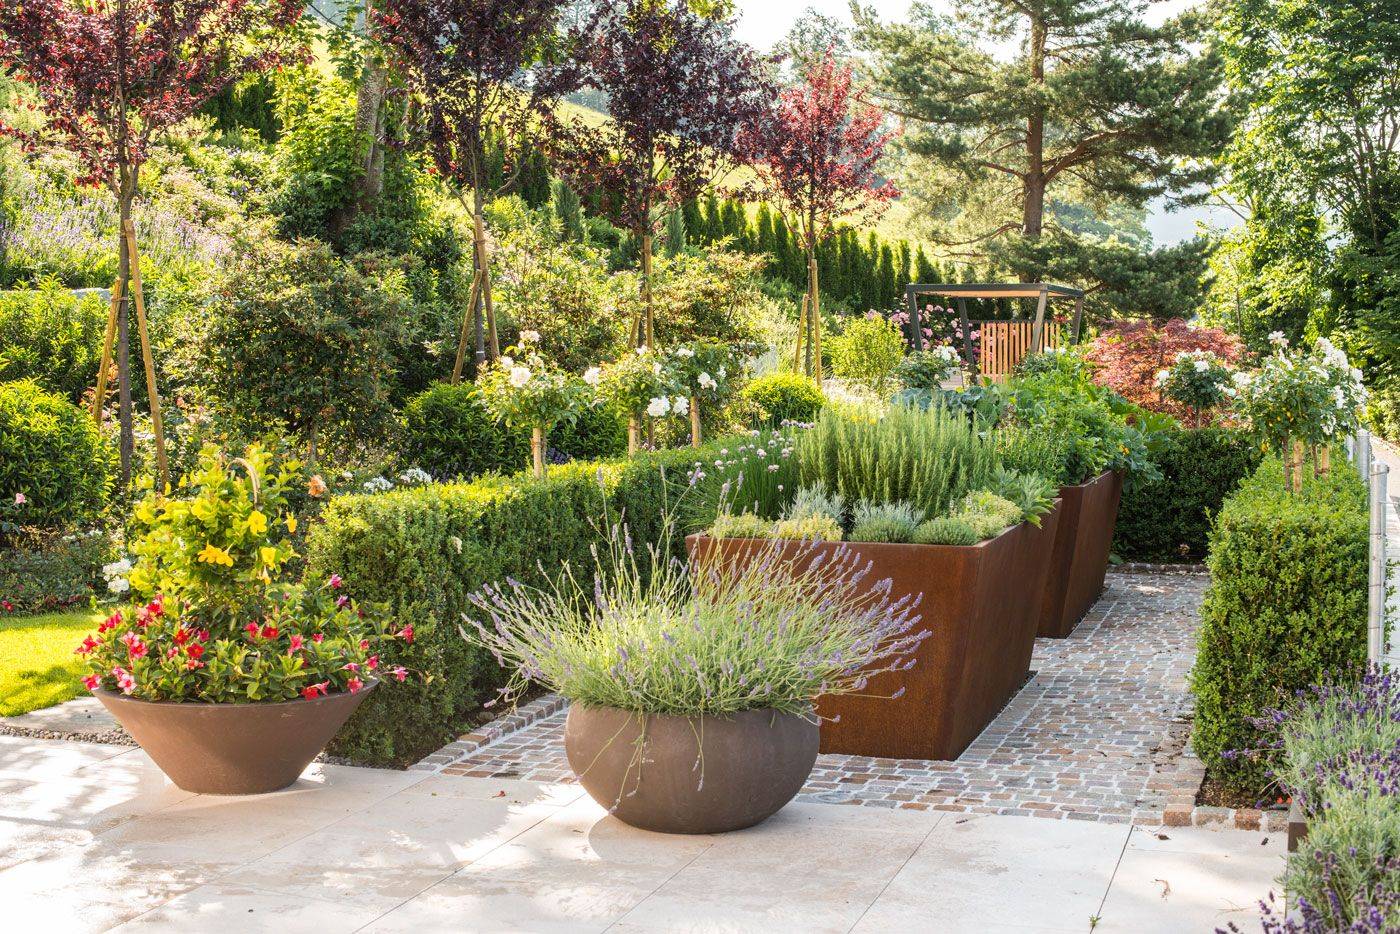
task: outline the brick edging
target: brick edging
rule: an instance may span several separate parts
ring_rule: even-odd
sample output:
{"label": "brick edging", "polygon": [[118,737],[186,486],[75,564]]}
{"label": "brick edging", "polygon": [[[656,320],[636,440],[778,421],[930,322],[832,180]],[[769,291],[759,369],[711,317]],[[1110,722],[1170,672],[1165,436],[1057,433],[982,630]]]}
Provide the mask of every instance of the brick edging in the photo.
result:
{"label": "brick edging", "polygon": [[556,694],[548,694],[519,707],[509,710],[498,717],[461,736],[409,767],[410,771],[437,771],[509,735],[513,734],[563,710],[568,706],[567,700]]}

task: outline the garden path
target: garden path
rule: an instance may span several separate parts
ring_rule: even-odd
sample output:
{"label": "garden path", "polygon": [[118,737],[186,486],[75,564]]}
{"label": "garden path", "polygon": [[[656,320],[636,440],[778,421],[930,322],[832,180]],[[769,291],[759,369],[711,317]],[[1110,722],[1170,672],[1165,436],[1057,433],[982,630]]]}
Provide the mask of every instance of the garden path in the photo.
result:
{"label": "garden path", "polygon": [[616,931],[882,932],[887,931],[1207,931],[1234,921],[1247,928],[1283,864],[1284,835],[973,814],[795,803],[761,826],[719,837],[667,836],[632,829],[610,817],[575,785],[314,765],[287,791],[253,798],[192,796],[173,787],[139,748],[0,736],[0,901],[8,930],[230,932]]}
{"label": "garden path", "polygon": [[[822,755],[805,789],[801,800],[882,808],[1023,816],[1152,826],[1202,824],[1279,830],[1287,817],[1284,812],[1194,806],[1205,769],[1187,745],[1191,708],[1186,678],[1194,658],[1199,606],[1208,578],[1197,569],[1170,572],[1159,568],[1137,573],[1110,573],[1104,595],[1068,639],[1038,639],[1032,664],[1034,677],[957,761],[947,762]],[[573,781],[562,747],[565,705],[549,697],[476,734],[467,735],[419,765],[458,775],[557,782]]]}

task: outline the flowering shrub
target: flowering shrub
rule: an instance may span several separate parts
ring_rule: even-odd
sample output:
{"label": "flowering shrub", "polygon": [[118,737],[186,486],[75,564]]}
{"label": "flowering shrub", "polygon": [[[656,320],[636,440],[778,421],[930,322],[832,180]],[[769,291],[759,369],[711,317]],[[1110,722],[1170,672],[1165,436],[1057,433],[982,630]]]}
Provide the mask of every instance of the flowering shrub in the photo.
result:
{"label": "flowering shrub", "polygon": [[1085,357],[1095,368],[1095,380],[1132,402],[1149,410],[1175,415],[1188,414],[1180,403],[1164,398],[1156,382],[1157,374],[1172,365],[1180,352],[1209,351],[1224,365],[1238,366],[1245,351],[1239,339],[1219,329],[1192,327],[1181,319],[1172,319],[1160,326],[1148,320],[1123,322],[1104,328],[1085,351]]}
{"label": "flowering shrub", "polygon": [[1211,413],[1237,396],[1231,369],[1220,362],[1210,350],[1178,352],[1172,367],[1158,371],[1155,381],[1164,396],[1189,410],[1195,427],[1202,427]]}
{"label": "flowering shrub", "polygon": [[[113,613],[75,650],[89,662],[84,684],[154,701],[253,702],[290,700],[363,689],[379,666],[375,647],[380,628],[345,594],[342,579],[334,575],[317,584],[301,585],[289,581],[288,564],[295,556],[290,543],[298,522],[288,508],[288,486],[301,480],[300,465],[289,460],[275,465],[270,455],[256,444],[231,462],[211,448],[202,453],[198,471],[182,480],[174,498],[150,494],[133,511],[134,562],[124,559],[103,569],[114,592],[131,591],[137,602]],[[411,625],[394,635],[412,641]],[[400,668],[391,673],[401,681],[407,673]]]}
{"label": "flowering shrub", "polygon": [[675,374],[664,356],[643,345],[606,366],[591,368],[584,376],[585,381],[597,387],[599,396],[628,417],[629,453],[635,453],[639,446],[639,419],[642,412],[652,418],[660,418],[672,414],[687,414],[689,410],[689,397],[679,395],[680,390]]}
{"label": "flowering shrub", "polygon": [[936,390],[960,368],[962,360],[958,352],[952,345],[944,345],[921,351],[913,351],[904,356],[897,368],[896,373],[904,390]]}
{"label": "flowering shrub", "polygon": [[[716,342],[702,342],[691,345],[683,345],[672,350],[669,368],[675,388],[686,401],[690,420],[692,445],[698,447],[701,441],[700,403],[718,404],[731,388],[730,373],[739,367],[729,346]],[[675,411],[679,415],[685,415],[688,411]],[[674,399],[671,410],[675,410]]]}
{"label": "flowering shrub", "polygon": [[[485,647],[513,676],[501,693],[507,701],[518,697],[532,684],[544,685],[577,703],[651,714],[706,716],[769,708],[810,717],[816,696],[862,692],[871,676],[910,667],[914,650],[930,633],[918,628],[917,600],[891,600],[888,580],[870,589],[864,582],[869,565],[844,545],[829,555],[806,550],[786,557],[783,544],[766,545],[751,561],[711,561],[690,574],[683,562],[662,560],[654,550],[649,561],[641,561],[622,543],[631,541],[625,530],[613,528],[609,539],[614,543],[591,578],[605,582],[592,589],[568,572],[555,584],[536,589],[514,581],[486,587],[472,597],[470,642]],[[647,578],[638,568],[652,563],[656,570]]]}
{"label": "flowering shrub", "polygon": [[1309,821],[1308,838],[1290,858],[1283,880],[1293,915],[1285,919],[1270,901],[1262,903],[1266,932],[1392,931],[1400,927],[1400,677],[1373,666],[1359,678],[1331,678],[1302,692],[1282,709],[1271,710],[1256,722],[1279,757],[1274,776],[1281,792],[1295,799]]}
{"label": "flowering shrub", "polygon": [[492,415],[513,428],[531,430],[532,461],[536,477],[544,473],[544,440],[549,430],[562,421],[573,421],[584,404],[585,389],[578,381],[549,364],[534,347],[539,338],[535,332],[525,331],[520,334],[521,345],[512,348],[480,376],[477,382],[483,402]]}
{"label": "flowering shrub", "polygon": [[1317,447],[1337,443],[1357,427],[1366,396],[1359,371],[1351,369],[1345,354],[1321,337],[1310,352],[1288,353],[1286,340],[1280,333],[1273,338],[1276,349],[1252,375],[1239,377],[1238,411],[1267,446],[1285,456],[1286,480],[1291,490],[1300,488],[1301,452],[1293,448],[1298,444],[1313,449],[1315,469],[1326,469],[1317,459]]}

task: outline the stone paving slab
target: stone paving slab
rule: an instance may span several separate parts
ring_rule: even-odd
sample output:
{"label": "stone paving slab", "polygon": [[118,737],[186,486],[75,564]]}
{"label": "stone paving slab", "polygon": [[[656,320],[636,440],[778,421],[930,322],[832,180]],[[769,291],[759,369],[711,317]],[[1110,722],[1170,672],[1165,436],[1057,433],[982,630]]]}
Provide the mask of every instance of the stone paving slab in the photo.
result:
{"label": "stone paving slab", "polygon": [[[1282,829],[1285,812],[1195,807],[1205,769],[1188,747],[1191,706],[1186,679],[1194,659],[1199,604],[1209,577],[1176,569],[1155,573],[1136,567],[1132,573],[1110,573],[1104,595],[1067,640],[1037,639],[1033,663],[1034,677],[956,762],[822,755],[803,792],[802,800],[879,808],[1022,816],[1108,823]],[[561,747],[566,706],[557,698],[547,698],[517,710],[514,729],[467,735],[428,765],[454,775],[566,783],[574,780]],[[442,764],[450,752],[456,760]]]}
{"label": "stone paving slab", "polygon": [[18,736],[45,739],[65,739],[133,745],[135,744],[96,697],[84,696],[57,705],[14,716],[0,717],[0,735]]}
{"label": "stone paving slab", "polygon": [[625,826],[571,785],[313,764],[296,784],[281,792],[257,797],[189,795],[170,784],[141,750],[119,746],[0,737],[0,855],[0,894],[5,930],[63,932],[453,932],[637,932],[1134,931],[1206,931],[1236,920],[1246,927],[1284,866],[1284,834],[1217,834],[1194,827],[1161,831],[1099,822],[1050,822],[1024,817],[794,803],[760,826],[716,837],[654,834]]}

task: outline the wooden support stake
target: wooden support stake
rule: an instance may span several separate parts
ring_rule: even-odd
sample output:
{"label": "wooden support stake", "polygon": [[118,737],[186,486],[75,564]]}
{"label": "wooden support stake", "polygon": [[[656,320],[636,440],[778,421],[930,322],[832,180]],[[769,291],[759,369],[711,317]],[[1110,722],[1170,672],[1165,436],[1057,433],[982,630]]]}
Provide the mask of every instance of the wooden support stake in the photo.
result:
{"label": "wooden support stake", "polygon": [[101,359],[93,403],[93,416],[98,425],[102,425],[104,418],[104,402],[117,328],[117,324],[123,284],[120,277],[112,288],[108,319],[102,349]]}
{"label": "wooden support stake", "polygon": [[1030,353],[1040,353],[1043,348],[1044,320],[1048,297],[1048,292],[1043,287],[1039,294],[1032,332]]}
{"label": "wooden support stake", "polygon": [[1078,345],[1081,337],[1081,333],[1084,303],[1084,295],[1080,294],[1076,300],[1073,319],[1071,341],[1073,345]]}
{"label": "wooden support stake", "polygon": [[804,294],[801,299],[794,352],[793,364],[794,372],[806,373],[806,369],[803,364],[803,351],[806,323],[808,296]]}
{"label": "wooden support stake", "polygon": [[168,486],[168,469],[160,401],[144,302],[139,256],[133,223],[128,218],[125,230],[130,260],[131,283],[148,391],[156,454],[159,491],[163,494]]}
{"label": "wooden support stake", "polygon": [[960,325],[963,341],[963,355],[969,379],[972,385],[977,385],[979,381],[979,367],[974,358],[970,333],[971,327],[967,311],[966,300],[960,296],[957,300],[960,319]]}
{"label": "wooden support stake", "polygon": [[696,448],[701,447],[701,424],[698,400],[698,397],[691,397],[689,401],[689,411],[692,446]]}

